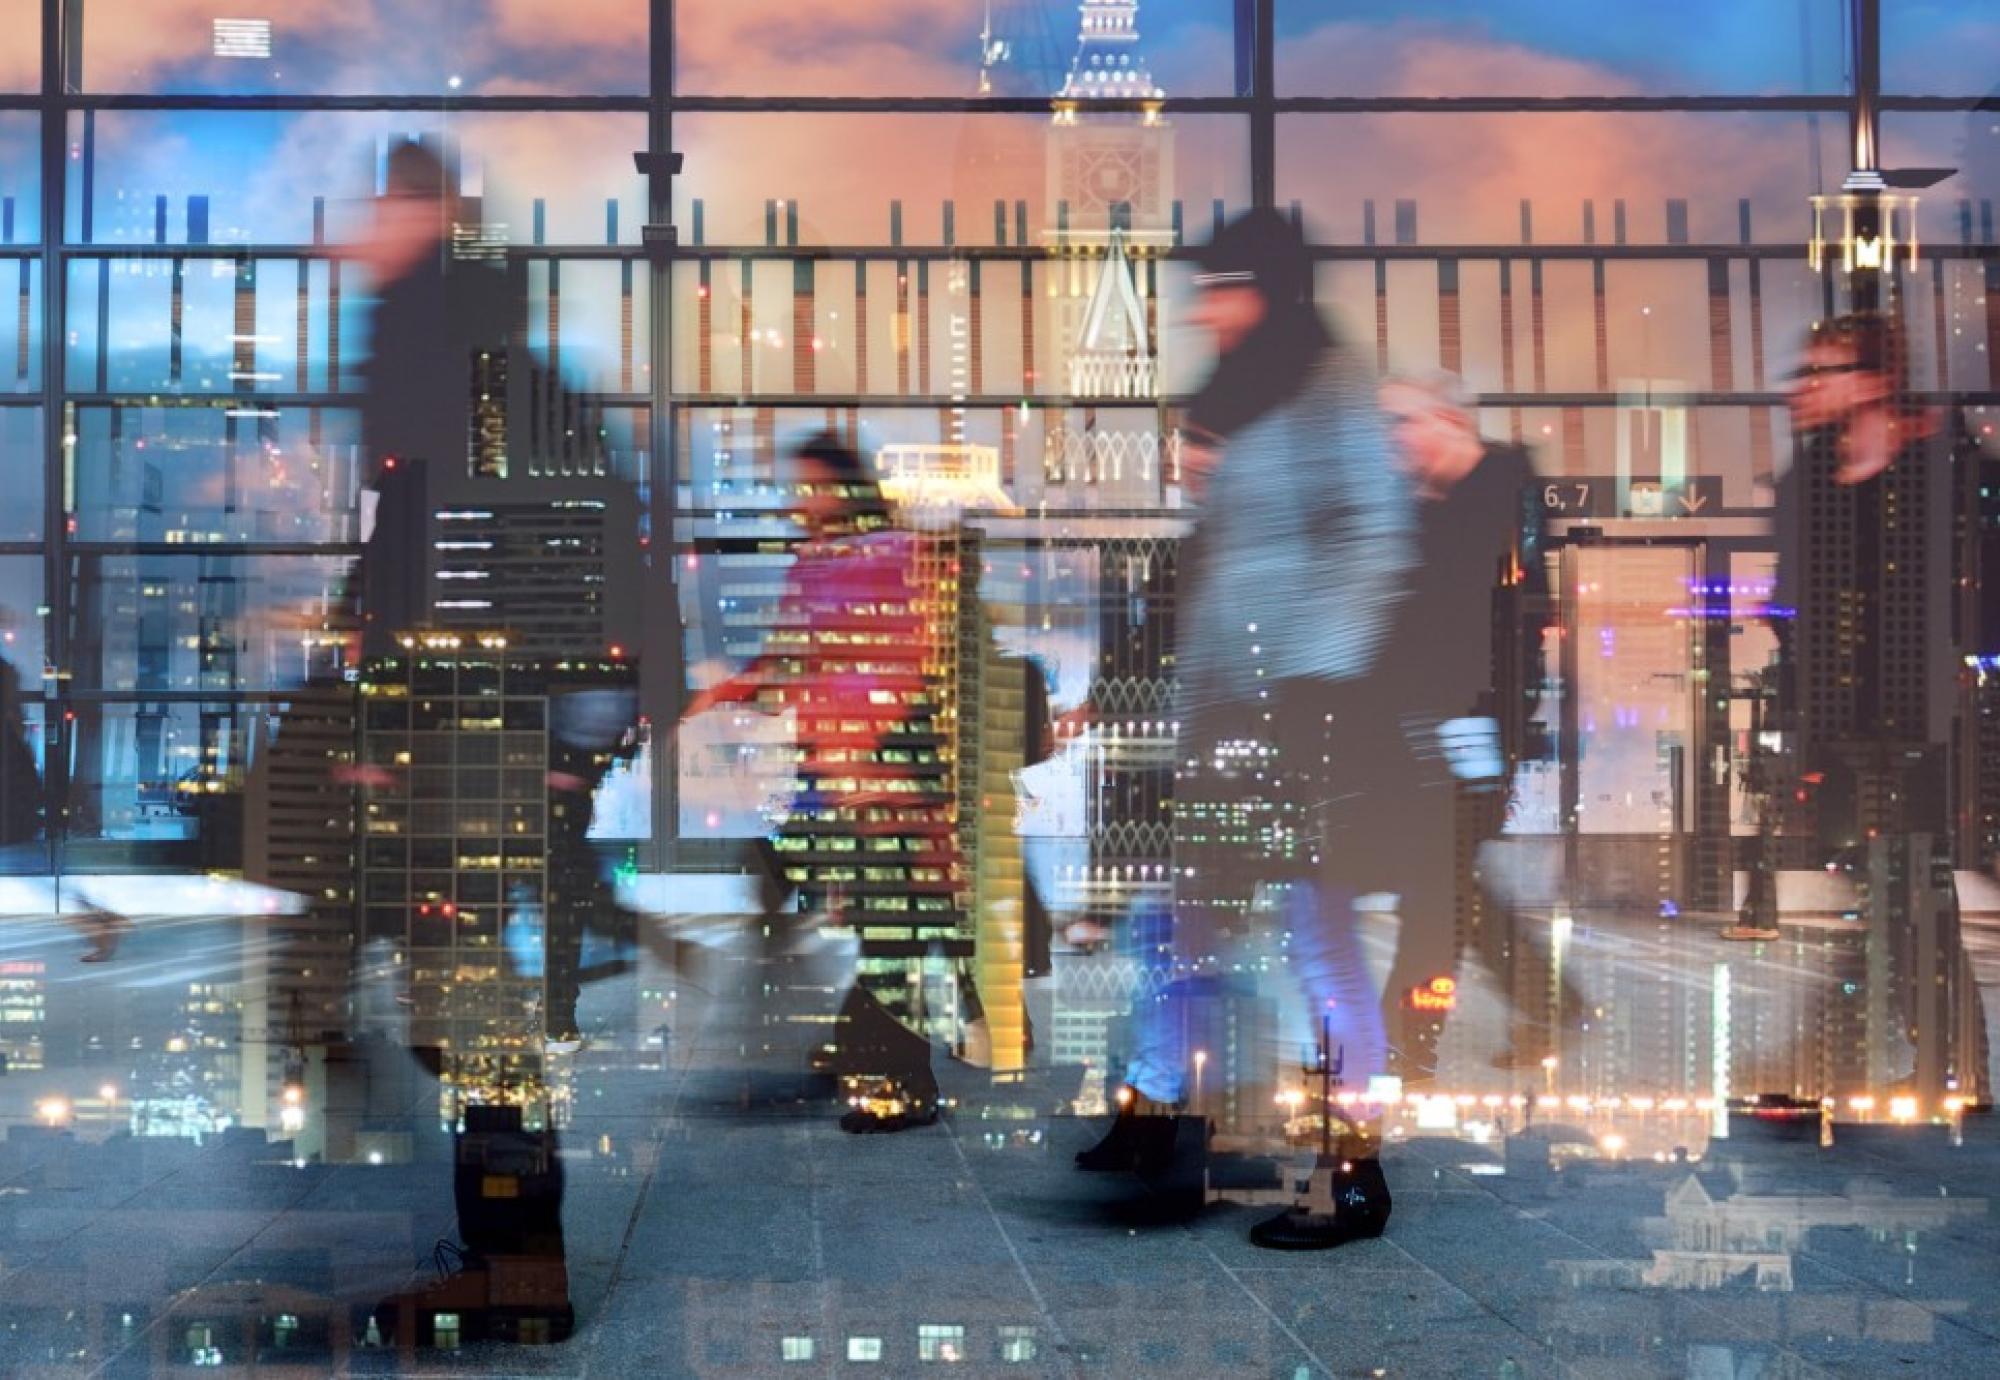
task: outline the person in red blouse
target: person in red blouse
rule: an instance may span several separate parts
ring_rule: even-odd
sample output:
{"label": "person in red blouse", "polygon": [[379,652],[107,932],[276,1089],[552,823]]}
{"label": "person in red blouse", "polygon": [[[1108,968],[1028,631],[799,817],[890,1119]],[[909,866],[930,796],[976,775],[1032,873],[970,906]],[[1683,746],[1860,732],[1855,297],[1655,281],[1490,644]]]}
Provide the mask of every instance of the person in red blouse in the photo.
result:
{"label": "person in red blouse", "polygon": [[[818,923],[910,925],[911,909],[927,899],[950,910],[963,886],[954,798],[945,756],[937,621],[926,616],[922,536],[898,525],[875,477],[862,458],[829,433],[806,443],[791,460],[797,519],[806,529],[760,654],[739,672],[693,696],[687,715],[735,702],[794,716],[794,771],[772,835],[758,849],[766,876],[763,961],[769,971],[793,947],[802,915]],[[854,1131],[898,1130],[935,1120],[937,1094],[927,1037],[909,1029],[857,982],[842,1005],[832,1066],[854,1096],[842,1126]]]}

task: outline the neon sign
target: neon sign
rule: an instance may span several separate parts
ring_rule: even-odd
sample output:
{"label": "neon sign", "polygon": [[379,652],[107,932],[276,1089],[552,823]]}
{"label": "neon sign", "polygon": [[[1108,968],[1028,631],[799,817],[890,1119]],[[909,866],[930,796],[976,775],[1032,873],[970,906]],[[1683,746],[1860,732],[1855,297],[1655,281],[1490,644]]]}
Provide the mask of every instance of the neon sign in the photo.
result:
{"label": "neon sign", "polygon": [[1454,979],[1442,976],[1432,979],[1429,983],[1409,989],[1408,999],[1411,1009],[1423,1011],[1450,1011],[1456,1008],[1456,984]]}

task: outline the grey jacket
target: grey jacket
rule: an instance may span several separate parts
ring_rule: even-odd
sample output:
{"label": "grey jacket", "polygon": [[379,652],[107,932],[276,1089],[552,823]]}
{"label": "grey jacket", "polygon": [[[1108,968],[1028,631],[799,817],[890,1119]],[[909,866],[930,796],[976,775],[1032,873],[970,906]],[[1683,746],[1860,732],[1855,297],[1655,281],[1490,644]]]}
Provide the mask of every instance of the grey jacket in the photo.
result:
{"label": "grey jacket", "polygon": [[1296,397],[1230,437],[1196,517],[1193,571],[1181,601],[1176,655],[1182,714],[1257,699],[1257,692],[1285,679],[1348,680],[1368,673],[1403,598],[1417,555],[1417,521],[1411,487],[1396,462],[1376,398],[1374,378],[1346,350],[1332,346]]}

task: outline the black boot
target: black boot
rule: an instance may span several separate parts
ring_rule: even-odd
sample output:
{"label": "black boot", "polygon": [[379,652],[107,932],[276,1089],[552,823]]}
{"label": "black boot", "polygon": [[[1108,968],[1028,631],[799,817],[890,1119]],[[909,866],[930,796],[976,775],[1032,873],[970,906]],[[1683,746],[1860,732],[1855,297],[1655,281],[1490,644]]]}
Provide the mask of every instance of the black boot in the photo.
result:
{"label": "black boot", "polygon": [[1140,1117],[1134,1108],[1137,1099],[1134,1091],[1128,1087],[1120,1089],[1120,1109],[1107,1132],[1092,1146],[1075,1154],[1075,1164],[1078,1169],[1093,1172],[1129,1170],[1135,1159]]}
{"label": "black boot", "polygon": [[1330,1249],[1357,1239],[1381,1236],[1390,1215],[1393,1202],[1378,1158],[1348,1160],[1323,1159],[1315,1168],[1306,1198],[1284,1212],[1252,1227],[1251,1241],[1262,1248],[1290,1250]]}
{"label": "black boot", "polygon": [[1123,1172],[1163,1165],[1172,1158],[1179,1118],[1170,1112],[1137,1111],[1139,1100],[1133,1089],[1125,1088],[1120,1093],[1121,1108],[1108,1131],[1096,1144],[1076,1154],[1075,1162],[1077,1169],[1089,1172]]}
{"label": "black boot", "polygon": [[[439,1279],[383,1301],[373,1313],[377,1331],[403,1351],[487,1339],[541,1345],[565,1340],[574,1332],[574,1311],[570,1300],[562,1222],[564,1174],[555,1132],[525,1130],[520,1107],[475,1105],[464,1109],[465,1130],[454,1139],[453,1195],[463,1246],[441,1241],[434,1253]],[[439,1317],[453,1320],[440,1328]]]}

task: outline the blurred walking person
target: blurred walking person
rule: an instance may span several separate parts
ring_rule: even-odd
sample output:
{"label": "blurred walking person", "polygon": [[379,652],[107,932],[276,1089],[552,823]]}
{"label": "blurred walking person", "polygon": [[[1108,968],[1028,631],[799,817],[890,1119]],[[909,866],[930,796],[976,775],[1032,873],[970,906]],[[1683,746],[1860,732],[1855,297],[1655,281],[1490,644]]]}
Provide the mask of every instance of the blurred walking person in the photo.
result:
{"label": "blurred walking person", "polygon": [[[1182,554],[1176,652],[1179,723],[1175,793],[1175,902],[1170,943],[1175,977],[1161,1000],[1146,1005],[1128,1080],[1127,1110],[1104,1143],[1078,1158],[1086,1169],[1118,1166],[1147,1138],[1139,1109],[1182,1107],[1205,1051],[1187,1050],[1191,1005],[1248,993],[1237,971],[1253,953],[1281,953],[1301,989],[1311,1025],[1327,1024],[1344,1081],[1363,1084],[1387,1065],[1379,999],[1362,957],[1353,902],[1372,885],[1366,864],[1333,848],[1338,813],[1367,807],[1341,784],[1342,745],[1357,728],[1333,718],[1343,685],[1368,675],[1400,605],[1416,554],[1409,481],[1396,464],[1369,371],[1337,342],[1311,302],[1311,260],[1298,227],[1275,211],[1254,210],[1227,227],[1201,253],[1194,321],[1215,337],[1220,360],[1190,409],[1197,444],[1184,467],[1195,523]],[[1351,1138],[1333,1165],[1340,1212],[1294,1211],[1252,1233],[1267,1245],[1328,1246],[1382,1229],[1389,1195],[1370,1148]]]}
{"label": "blurred walking person", "polygon": [[[1496,867],[1513,773],[1524,756],[1541,685],[1541,644],[1550,617],[1543,517],[1532,460],[1524,446],[1485,440],[1460,379],[1436,372],[1387,378],[1380,394],[1400,462],[1415,489],[1420,557],[1409,593],[1372,676],[1355,683],[1349,719],[1380,724],[1381,731],[1342,739],[1343,760],[1369,806],[1345,820],[1339,848],[1388,863],[1383,882],[1398,900],[1397,960],[1386,989],[1391,1013],[1407,990],[1436,975],[1456,978],[1468,948],[1506,1001],[1511,989],[1500,955],[1507,946],[1546,947],[1529,916],[1512,912],[1504,885],[1490,891],[1489,921],[1478,933],[1456,924],[1457,800],[1462,791],[1476,797],[1482,881]],[[1531,1065],[1555,1049],[1555,1031],[1522,1029],[1491,1057],[1495,1066]],[[1494,592],[1504,581],[1526,614],[1517,626],[1518,646],[1495,645]],[[1496,704],[1495,667],[1511,663],[1518,699]],[[1575,1006],[1565,985],[1563,1011]],[[1409,1076],[1433,1072],[1405,1066]]]}
{"label": "blurred walking person", "polygon": [[[860,928],[880,904],[905,908],[925,897],[951,905],[964,886],[957,842],[956,802],[929,773],[914,769],[921,740],[940,732],[932,627],[924,615],[920,535],[900,526],[866,461],[827,433],[805,443],[791,460],[796,518],[805,531],[762,651],[746,667],[693,696],[687,716],[733,702],[795,715],[794,771],[771,835],[755,848],[765,884],[759,962],[763,990],[783,990],[782,969],[809,931],[829,921]],[[838,1017],[831,1065],[851,1096],[842,1127],[853,1132],[893,1131],[935,1120],[938,1097],[929,1038],[903,1024],[858,980],[850,986]],[[908,908],[878,922],[909,924]]]}
{"label": "blurred walking person", "polygon": [[1863,894],[1871,924],[1902,932],[1895,945],[1942,943],[1930,978],[1895,977],[1871,999],[1893,1014],[1874,1039],[1870,1092],[1911,1091],[1929,1108],[1952,1096],[1988,1098],[1986,1034],[1962,932],[1894,921],[1895,887],[1925,885],[1938,914],[1956,915],[1957,899],[1949,861],[1948,744],[1955,653],[1976,652],[1974,627],[1952,628],[1951,484],[1978,471],[1979,443],[1962,421],[1911,396],[1908,341],[1893,315],[1853,312],[1815,325],[1792,377],[1788,398],[1795,442],[1792,464],[1778,483],[1773,514],[1778,560],[1776,586],[1766,614],[1779,650],[1761,692],[1777,703],[1780,752],[1753,762],[1752,788],[1761,799],[1759,840],[1744,912],[1722,938],[1755,942],[1780,937],[1777,874],[1795,868],[1846,874]]}

